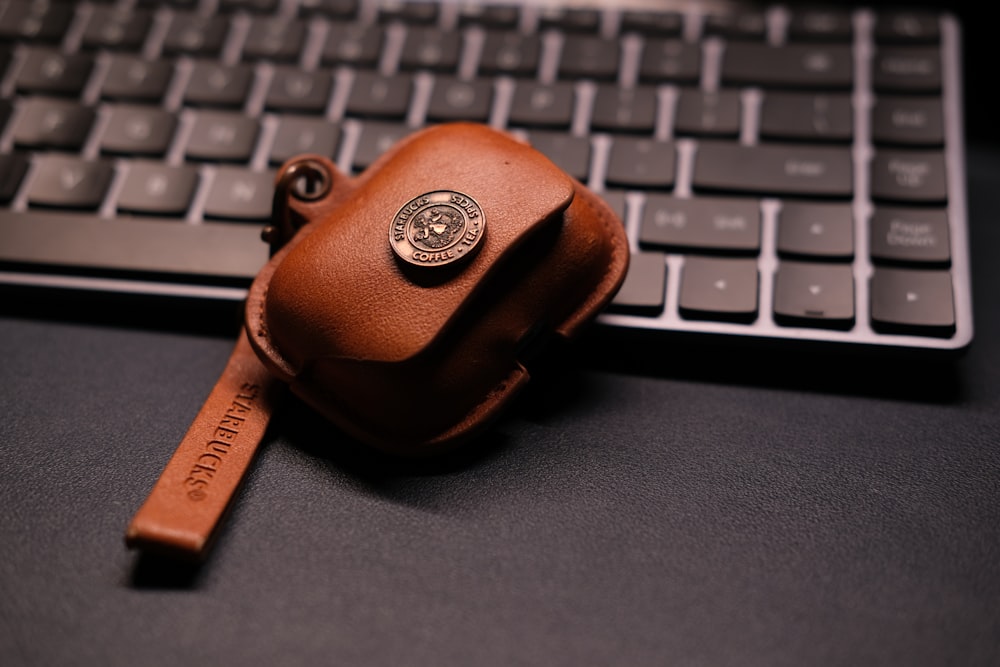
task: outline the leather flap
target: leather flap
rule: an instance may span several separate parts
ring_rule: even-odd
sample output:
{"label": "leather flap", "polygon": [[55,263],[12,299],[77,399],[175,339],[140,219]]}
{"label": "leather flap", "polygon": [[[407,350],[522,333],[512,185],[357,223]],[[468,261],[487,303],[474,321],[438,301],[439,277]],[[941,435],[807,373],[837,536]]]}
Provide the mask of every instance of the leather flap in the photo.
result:
{"label": "leather flap", "polygon": [[[489,275],[526,239],[547,223],[559,224],[574,195],[574,182],[537,151],[498,132],[475,125],[458,124],[429,129],[401,142],[360,177],[348,196],[282,253],[268,283],[263,315],[272,347],[283,357],[281,366],[294,371],[316,358],[336,358],[395,363],[415,356],[432,344]],[[413,266],[397,257],[390,243],[390,228],[400,208],[424,194],[451,190],[475,200],[485,218],[485,231],[474,256],[448,266]]]}

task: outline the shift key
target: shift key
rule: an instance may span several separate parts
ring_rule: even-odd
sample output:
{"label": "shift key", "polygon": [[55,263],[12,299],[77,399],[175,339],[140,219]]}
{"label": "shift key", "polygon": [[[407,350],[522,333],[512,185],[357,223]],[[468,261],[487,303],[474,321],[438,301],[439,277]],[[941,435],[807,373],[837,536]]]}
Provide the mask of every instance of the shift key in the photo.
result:
{"label": "shift key", "polygon": [[691,198],[679,198],[658,194],[649,194],[644,208],[639,236],[641,246],[687,251],[748,255],[756,255],[760,247],[761,220],[759,201],[752,199],[738,199],[701,197]]}
{"label": "shift key", "polygon": [[702,142],[697,148],[692,182],[695,189],[749,193],[763,195],[781,195],[829,198],[850,198],[853,193],[853,169],[850,148],[783,145],[760,145],[750,146],[720,142]]}

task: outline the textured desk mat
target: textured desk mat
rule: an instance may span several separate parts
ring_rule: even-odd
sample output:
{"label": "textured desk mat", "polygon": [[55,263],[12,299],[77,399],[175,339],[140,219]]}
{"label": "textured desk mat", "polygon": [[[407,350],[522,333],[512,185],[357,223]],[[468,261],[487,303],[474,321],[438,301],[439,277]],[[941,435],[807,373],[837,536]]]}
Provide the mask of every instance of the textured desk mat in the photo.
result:
{"label": "textured desk mat", "polygon": [[293,401],[279,416],[212,556],[202,568],[181,567],[126,552],[121,534],[223,366],[233,342],[228,337],[8,315],[18,309],[8,301],[0,328],[0,663],[112,665],[240,664],[459,665],[685,665],[998,664],[1000,656],[1000,319],[995,303],[1000,277],[995,259],[1000,242],[1000,153],[973,153],[969,158],[977,329],[972,349],[943,372],[908,363],[852,374],[758,363],[727,353],[725,366],[678,360],[646,365],[595,361],[603,341],[590,340],[539,381],[482,447],[435,463],[399,464],[343,446],[337,431]]}

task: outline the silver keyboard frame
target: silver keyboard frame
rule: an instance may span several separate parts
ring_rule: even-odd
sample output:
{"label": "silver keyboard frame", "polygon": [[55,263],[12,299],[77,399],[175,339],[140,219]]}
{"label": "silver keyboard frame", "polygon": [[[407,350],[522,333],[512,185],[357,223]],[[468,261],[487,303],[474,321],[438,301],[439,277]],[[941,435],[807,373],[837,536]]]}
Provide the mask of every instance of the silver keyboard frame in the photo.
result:
{"label": "silver keyboard frame", "polygon": [[[610,328],[818,342],[928,350],[962,350],[973,340],[973,331],[961,83],[961,38],[959,22],[951,15],[943,15],[941,41],[949,219],[956,332],[949,338],[876,333],[870,324],[867,286],[874,268],[868,254],[868,220],[873,209],[867,190],[867,166],[874,150],[870,138],[869,111],[874,100],[869,67],[875,46],[872,35],[874,15],[869,9],[854,10],[855,85],[853,90],[855,135],[853,143],[854,178],[855,256],[852,264],[855,282],[855,325],[848,331],[778,325],[772,315],[773,275],[779,263],[776,251],[776,220],[782,201],[774,198],[761,198],[762,223],[757,320],[748,324],[683,319],[678,312],[678,293],[685,255],[666,253],[667,274],[664,312],[655,317],[612,313],[601,314],[597,321]],[[0,270],[0,284],[20,286],[231,301],[243,300],[246,288]],[[609,38],[617,35],[621,12],[630,8],[677,9],[685,15],[684,39],[698,41],[705,11],[739,6],[738,2],[653,2],[638,0],[602,10],[600,32]],[[362,123],[343,115],[354,71],[339,66],[325,118],[341,125],[342,136],[336,163],[349,174]],[[249,169],[268,172],[267,156],[277,128],[277,115],[264,110],[264,98],[274,67],[268,63],[257,63],[255,85],[243,111],[261,120],[261,132]],[[180,125],[166,163],[184,164],[184,147],[194,122],[193,114],[182,109],[182,95],[194,62],[184,56],[177,61],[177,72],[161,107],[180,113]],[[100,101],[99,90],[109,63],[102,53],[81,100],[98,108],[98,119],[81,154],[85,159],[99,156],[99,140],[109,119],[109,105]],[[743,113],[740,144],[756,144],[761,90],[749,86],[742,89]],[[611,140],[609,134],[591,133],[592,155],[588,185],[597,192],[604,191],[604,177]],[[677,180],[672,196],[691,197],[691,173],[697,140],[678,138]],[[703,69],[700,86],[709,90],[718,87],[723,42],[714,38],[702,39]],[[405,124],[415,127],[422,125],[433,83],[432,74],[418,73],[415,78],[415,95]],[[318,67],[327,28],[325,19],[312,19],[300,64],[307,69]],[[570,133],[585,136],[596,85],[585,81],[577,83],[577,104]],[[498,77],[489,125],[505,129],[514,84],[512,79]],[[658,86],[660,112],[654,137],[670,141],[676,85]],[[406,28],[390,26],[378,70],[387,75],[396,72]],[[637,81],[641,37],[625,36],[619,84],[632,85]],[[539,80],[556,80],[561,34],[545,32]],[[216,171],[213,164],[200,165],[200,184],[186,224],[219,224],[202,220],[202,207]],[[483,30],[470,26],[458,76],[474,75],[483,41]],[[629,190],[625,223],[633,250],[638,250],[638,230],[646,194]],[[249,27],[249,17],[237,15],[220,60],[236,63]],[[115,218],[115,202],[128,168],[128,160],[117,160],[115,177],[99,217]],[[155,56],[166,32],[171,9],[159,9],[145,54]],[[779,5],[767,9],[769,42],[780,41],[789,10]],[[63,46],[78,46],[91,3],[81,3]],[[534,31],[544,3],[527,2],[522,5],[520,31]],[[10,96],[26,47],[18,46],[0,90]],[[30,169],[8,210],[25,211],[32,174]],[[439,26],[447,28],[457,25],[457,6],[443,2]],[[360,22],[375,22],[378,0],[361,0]],[[0,137],[0,150],[11,150],[15,114]],[[283,0],[280,13],[295,14],[295,2]],[[562,2],[557,6],[593,6],[598,3]],[[211,12],[212,0],[199,4],[201,11]],[[260,264],[267,260],[267,248],[261,243]]]}

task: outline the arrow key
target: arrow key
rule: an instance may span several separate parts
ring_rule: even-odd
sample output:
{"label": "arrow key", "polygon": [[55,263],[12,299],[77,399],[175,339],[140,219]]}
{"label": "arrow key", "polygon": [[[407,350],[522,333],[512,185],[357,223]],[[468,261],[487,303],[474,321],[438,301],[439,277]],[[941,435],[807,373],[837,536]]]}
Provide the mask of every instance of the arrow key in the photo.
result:
{"label": "arrow key", "polygon": [[946,270],[920,270],[876,268],[871,280],[871,317],[873,329],[883,333],[897,333],[950,338],[955,333],[955,319],[952,282],[950,272]]}
{"label": "arrow key", "polygon": [[819,264],[786,261],[781,263],[775,276],[774,299],[774,320],[781,325],[842,329],[850,329],[855,319],[853,274],[851,265]]}
{"label": "arrow key", "polygon": [[664,294],[666,277],[666,264],[664,254],[659,252],[640,252],[631,253],[626,279],[610,305],[608,310],[650,316],[655,316],[663,311],[665,302]]}
{"label": "arrow key", "polygon": [[716,320],[749,323],[756,319],[758,308],[758,278],[757,263],[755,259],[726,259],[687,257],[682,268],[679,301],[680,315],[686,319]]}

